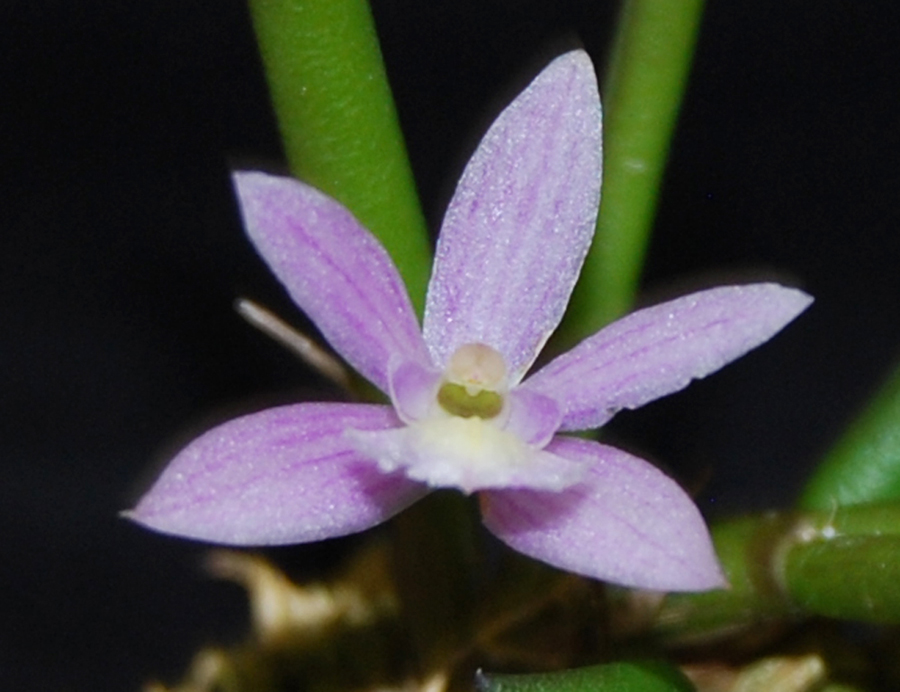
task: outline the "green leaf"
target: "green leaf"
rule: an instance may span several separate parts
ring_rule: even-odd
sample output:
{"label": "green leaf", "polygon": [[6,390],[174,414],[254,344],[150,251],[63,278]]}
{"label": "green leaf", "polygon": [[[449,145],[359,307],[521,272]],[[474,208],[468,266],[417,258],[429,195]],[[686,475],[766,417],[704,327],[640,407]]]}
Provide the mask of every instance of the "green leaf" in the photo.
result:
{"label": "green leaf", "polygon": [[785,553],[782,580],[792,601],[806,612],[838,618],[883,623],[900,623],[900,529],[900,503],[880,503],[843,507],[827,512],[804,513],[796,523],[793,532],[793,543]]}
{"label": "green leaf", "polygon": [[703,0],[626,0],[622,8],[609,68],[601,84],[604,103],[604,182],[596,235],[569,308],[560,345],[577,341],[628,311],[633,303],[655,214],[658,194],[679,109],[685,88],[704,6]]}
{"label": "green leaf", "polygon": [[844,507],[829,511],[769,513],[734,519],[712,526],[712,535],[717,552],[731,588],[695,594],[668,594],[657,611],[652,633],[664,642],[671,644],[696,644],[735,634],[748,628],[769,622],[818,615],[871,622],[900,622],[900,503],[883,503]]}
{"label": "green leaf", "polygon": [[827,511],[812,511],[799,514],[796,522],[798,526],[796,530],[803,540],[826,540],[842,536],[889,536],[900,537],[900,503],[886,502],[863,504],[840,507],[834,507]]}
{"label": "green leaf", "polygon": [[476,677],[476,692],[691,692],[695,688],[679,669],[663,661],[630,661],[613,663],[559,672],[524,675],[507,675],[478,673]]}
{"label": "green leaf", "polygon": [[900,536],[841,536],[827,540],[819,540],[793,548],[786,558],[785,573],[787,586],[793,600],[808,612],[837,618],[879,623],[900,623]]}
{"label": "green leaf", "polygon": [[884,500],[900,500],[900,368],[898,368],[865,410],[847,430],[826,456],[807,484],[800,500],[800,506],[805,509],[818,509],[829,510],[838,505],[849,505]]}
{"label": "green leaf", "polygon": [[250,0],[249,4],[274,107],[292,174],[342,202],[385,245],[398,267],[417,309],[421,314],[431,262],[431,251],[426,227],[384,67],[371,13],[365,0]]}

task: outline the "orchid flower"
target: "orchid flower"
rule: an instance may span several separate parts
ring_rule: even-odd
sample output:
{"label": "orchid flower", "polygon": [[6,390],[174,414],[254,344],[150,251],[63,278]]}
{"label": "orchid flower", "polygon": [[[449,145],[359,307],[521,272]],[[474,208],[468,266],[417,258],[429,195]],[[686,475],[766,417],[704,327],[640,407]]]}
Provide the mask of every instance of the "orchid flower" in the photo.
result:
{"label": "orchid flower", "polygon": [[157,531],[220,543],[242,545],[302,543],[358,532],[384,521],[436,487],[450,487],[478,495],[485,526],[511,548],[563,569],[629,586],[660,590],[704,590],[725,585],[706,526],[696,506],[678,484],[648,462],[613,447],[560,433],[600,427],[621,409],[632,409],[687,386],[769,339],[812,301],[802,292],[772,284],[717,287],[633,313],[607,327],[525,379],[538,354],[561,319],[592,238],[599,204],[601,169],[601,108],[592,64],[584,51],[574,51],[557,58],[505,109],[489,129],[463,173],[442,225],[421,329],[399,274],[381,244],[340,203],[296,180],[254,172],[236,172],[234,180],[248,235],[264,260],[337,353],[388,396],[391,404],[303,403],[269,409],[232,420],[202,435],[177,455],[129,517]]}

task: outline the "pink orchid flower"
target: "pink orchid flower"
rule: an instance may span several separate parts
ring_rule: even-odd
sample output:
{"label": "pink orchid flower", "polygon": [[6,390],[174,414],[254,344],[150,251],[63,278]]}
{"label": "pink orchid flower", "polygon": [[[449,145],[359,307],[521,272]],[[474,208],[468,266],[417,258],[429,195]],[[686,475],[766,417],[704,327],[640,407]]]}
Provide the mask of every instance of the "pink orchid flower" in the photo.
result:
{"label": "pink orchid flower", "polygon": [[592,63],[583,51],[570,52],[553,61],[495,120],[465,170],[441,226],[422,330],[398,273],[381,244],[340,203],[296,180],[254,172],[237,172],[234,180],[248,234],[263,259],[340,356],[390,397],[391,404],[303,403],[266,410],[232,420],[204,434],[179,453],[128,517],[164,533],[235,545],[303,543],[353,533],[379,524],[438,486],[478,493],[485,526],[511,548],[566,570],[628,586],[660,590],[705,590],[726,584],[704,522],[694,503],[678,484],[648,462],[613,447],[560,433],[600,427],[621,409],[632,409],[681,389],[768,340],[808,306],[812,299],[802,292],[772,284],[726,286],[697,293],[633,313],[607,327],[525,379],[526,374],[561,319],[593,235],[600,196],[601,164],[601,109]]}

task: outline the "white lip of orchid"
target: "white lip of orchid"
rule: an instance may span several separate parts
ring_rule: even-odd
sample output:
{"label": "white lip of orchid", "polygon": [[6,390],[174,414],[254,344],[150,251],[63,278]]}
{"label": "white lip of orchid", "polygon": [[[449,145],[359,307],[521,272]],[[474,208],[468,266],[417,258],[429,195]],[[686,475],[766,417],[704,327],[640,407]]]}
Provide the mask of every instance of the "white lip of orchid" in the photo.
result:
{"label": "white lip of orchid", "polygon": [[[435,487],[457,487],[467,493],[487,487],[505,487],[510,485],[510,473],[529,464],[538,452],[513,433],[477,416],[463,417],[450,415],[418,421],[407,427],[406,447],[419,462],[405,466],[407,476]],[[394,470],[396,466],[379,458],[379,465],[384,470]]]}

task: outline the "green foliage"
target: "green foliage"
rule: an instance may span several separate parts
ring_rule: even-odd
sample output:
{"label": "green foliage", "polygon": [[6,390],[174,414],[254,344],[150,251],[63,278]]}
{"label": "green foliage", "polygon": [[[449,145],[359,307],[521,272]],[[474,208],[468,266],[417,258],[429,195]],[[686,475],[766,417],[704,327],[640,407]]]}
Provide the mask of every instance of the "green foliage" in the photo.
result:
{"label": "green foliage", "polygon": [[829,512],[773,512],[730,520],[713,527],[713,536],[717,551],[730,583],[729,589],[693,594],[669,594],[655,617],[653,629],[657,637],[668,643],[696,643],[738,633],[767,623],[797,620],[816,615],[876,623],[900,624],[900,503],[846,506]]}
{"label": "green foliage", "polygon": [[900,367],[891,376],[866,409],[848,429],[827,455],[806,486],[799,505],[806,509],[830,509],[834,506],[900,499]]}
{"label": "green foliage", "polygon": [[817,540],[794,548],[787,557],[785,571],[787,587],[795,603],[805,611],[832,617],[877,623],[900,624],[900,536],[841,536],[826,540]]}
{"label": "green foliage", "polygon": [[688,679],[676,668],[664,662],[648,660],[644,661],[625,661],[559,672],[527,675],[503,675],[479,673],[476,680],[476,692],[690,692],[695,689]]}

